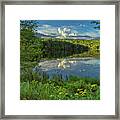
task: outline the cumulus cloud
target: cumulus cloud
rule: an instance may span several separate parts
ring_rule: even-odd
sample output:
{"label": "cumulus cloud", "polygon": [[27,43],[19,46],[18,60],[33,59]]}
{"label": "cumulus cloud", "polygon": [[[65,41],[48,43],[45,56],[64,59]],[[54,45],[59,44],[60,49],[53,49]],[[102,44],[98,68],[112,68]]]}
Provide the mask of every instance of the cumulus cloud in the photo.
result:
{"label": "cumulus cloud", "polygon": [[40,25],[36,28],[41,29],[51,28],[52,26],[48,24],[42,24],[44,25]]}
{"label": "cumulus cloud", "polygon": [[75,33],[71,33],[71,34],[68,35],[70,36],[75,36],[79,35]]}
{"label": "cumulus cloud", "polygon": [[66,38],[68,35],[68,33],[66,33],[67,28],[60,28],[59,26],[58,30],[57,28],[59,36]]}
{"label": "cumulus cloud", "polygon": [[87,26],[83,24],[79,24],[78,26],[74,26],[70,25],[66,26],[62,26],[58,27],[59,26],[54,26],[47,24],[42,24],[44,25],[40,25],[38,28],[37,32],[43,34],[50,35],[54,35],[59,37],[57,38],[66,38],[72,36],[76,37],[77,36],[85,36],[85,35],[93,37],[98,37],[100,33],[99,32],[99,31],[91,27],[88,28]]}
{"label": "cumulus cloud", "polygon": [[99,35],[99,33],[93,32],[86,32],[84,33],[79,34],[81,35],[85,35],[93,37],[98,37]]}
{"label": "cumulus cloud", "polygon": [[86,27],[86,25],[82,24],[78,25],[81,27]]}
{"label": "cumulus cloud", "polygon": [[59,37],[64,38],[66,38],[72,36],[77,36],[78,34],[79,33],[75,30],[69,29],[71,28],[64,27],[60,28],[59,26],[58,31]]}
{"label": "cumulus cloud", "polygon": [[39,25],[37,32],[40,33],[49,35],[54,34],[58,35],[56,34],[59,34],[57,32],[57,28],[50,25],[45,24],[40,26]]}
{"label": "cumulus cloud", "polygon": [[47,28],[49,27],[53,27],[51,25],[45,24],[41,26]]}

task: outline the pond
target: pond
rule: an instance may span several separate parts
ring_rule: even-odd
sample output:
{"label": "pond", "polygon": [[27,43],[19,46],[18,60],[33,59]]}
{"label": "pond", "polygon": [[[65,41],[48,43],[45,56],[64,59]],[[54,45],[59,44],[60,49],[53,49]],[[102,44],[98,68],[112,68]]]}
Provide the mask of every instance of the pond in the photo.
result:
{"label": "pond", "polygon": [[87,57],[89,58],[70,58],[62,59],[48,60],[40,61],[38,65],[39,66],[36,66],[33,70],[39,73],[45,72],[50,77],[54,75],[62,75],[63,78],[65,78],[72,75],[73,76],[85,77],[90,78],[94,78],[99,80],[100,78],[100,59],[95,58],[91,58]]}

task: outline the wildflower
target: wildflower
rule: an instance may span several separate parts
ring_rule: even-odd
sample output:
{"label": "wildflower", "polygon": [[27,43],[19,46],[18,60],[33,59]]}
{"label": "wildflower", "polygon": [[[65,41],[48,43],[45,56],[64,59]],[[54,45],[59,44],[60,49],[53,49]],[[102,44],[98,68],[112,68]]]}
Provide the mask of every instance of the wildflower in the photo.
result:
{"label": "wildflower", "polygon": [[80,94],[76,93],[74,94],[77,96]]}
{"label": "wildflower", "polygon": [[61,95],[63,93],[61,92],[58,94]]}
{"label": "wildflower", "polygon": [[50,95],[50,97],[53,97],[55,95]]}

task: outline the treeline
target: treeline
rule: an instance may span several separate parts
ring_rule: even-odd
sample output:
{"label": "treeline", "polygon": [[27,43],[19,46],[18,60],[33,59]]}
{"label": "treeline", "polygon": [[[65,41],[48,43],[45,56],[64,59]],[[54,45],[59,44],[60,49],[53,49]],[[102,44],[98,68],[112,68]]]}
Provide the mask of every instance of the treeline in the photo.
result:
{"label": "treeline", "polygon": [[79,54],[89,50],[90,49],[86,46],[77,44],[77,45],[74,44],[69,42],[63,41],[59,41],[55,40],[57,41],[49,40],[47,41],[43,41],[43,58],[62,58],[75,54]]}
{"label": "treeline", "polygon": [[80,54],[89,50],[89,47],[84,45],[76,44],[71,43],[67,41],[63,41],[48,39],[47,40],[34,38],[35,39],[30,40],[29,42],[24,40],[21,40],[21,61],[30,61],[28,62],[40,61],[40,59],[44,59],[44,58],[48,59],[57,58],[62,58],[70,56],[76,54]]}
{"label": "treeline", "polygon": [[[68,42],[78,45],[78,44],[81,45],[86,46],[90,49],[86,52],[82,52],[84,53],[74,55],[75,58],[75,56],[78,57],[98,57],[99,59],[100,55],[100,40],[71,40]],[[67,39],[66,41],[68,41]]]}

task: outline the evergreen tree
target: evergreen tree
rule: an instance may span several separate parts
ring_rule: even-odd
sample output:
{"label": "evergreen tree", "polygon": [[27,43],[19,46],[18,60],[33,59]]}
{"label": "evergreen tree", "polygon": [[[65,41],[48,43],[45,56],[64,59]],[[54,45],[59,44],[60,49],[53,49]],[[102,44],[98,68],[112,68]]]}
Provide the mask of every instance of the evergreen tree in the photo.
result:
{"label": "evergreen tree", "polygon": [[95,24],[97,26],[93,27],[96,29],[100,29],[100,21],[91,21],[91,24]]}
{"label": "evergreen tree", "polygon": [[20,36],[22,41],[23,39],[28,41],[29,40],[30,40],[35,37],[36,30],[37,26],[37,21],[33,20],[21,20],[20,23]]}

